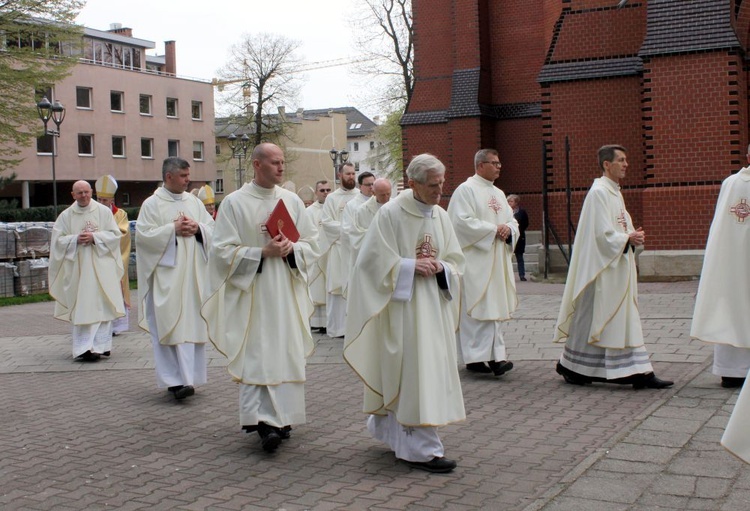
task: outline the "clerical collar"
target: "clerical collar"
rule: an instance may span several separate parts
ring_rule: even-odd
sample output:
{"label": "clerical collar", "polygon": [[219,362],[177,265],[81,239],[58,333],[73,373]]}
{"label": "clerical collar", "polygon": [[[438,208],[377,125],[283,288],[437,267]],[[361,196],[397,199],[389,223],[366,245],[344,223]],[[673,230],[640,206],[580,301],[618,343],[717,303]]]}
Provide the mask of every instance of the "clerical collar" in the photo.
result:
{"label": "clerical collar", "polygon": [[419,201],[415,196],[414,201],[419,211],[426,217],[431,217],[432,215],[434,205],[427,204],[420,201]]}
{"label": "clerical collar", "polygon": [[169,196],[173,198],[176,201],[182,200],[183,196],[183,192],[181,192],[177,194],[170,191],[165,187],[163,187],[164,191],[169,194]]}
{"label": "clerical collar", "polygon": [[610,178],[605,175],[602,175],[602,178],[616,190],[620,190],[621,188],[619,184]]}
{"label": "clerical collar", "polygon": [[494,186],[494,182],[486,179],[483,177],[477,174],[475,174],[475,176],[479,181],[491,186]]}
{"label": "clerical collar", "polygon": [[254,180],[249,184],[255,194],[264,198],[270,198],[274,197],[275,193],[275,186],[271,188],[266,188],[259,186]]}

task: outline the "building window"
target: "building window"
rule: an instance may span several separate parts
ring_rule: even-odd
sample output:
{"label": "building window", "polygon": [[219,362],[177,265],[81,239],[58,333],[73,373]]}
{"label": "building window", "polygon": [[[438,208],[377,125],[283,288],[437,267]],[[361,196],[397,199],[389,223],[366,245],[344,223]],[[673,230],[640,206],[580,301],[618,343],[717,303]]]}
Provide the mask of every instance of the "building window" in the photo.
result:
{"label": "building window", "polygon": [[129,206],[130,204],[130,194],[126,192],[122,192],[121,195],[121,205],[124,206]]}
{"label": "building window", "polygon": [[153,139],[149,138],[141,138],[141,154],[142,158],[153,159]]}
{"label": "building window", "polygon": [[220,144],[217,144],[216,143],[215,148],[216,155],[220,155],[221,153],[221,148]]}
{"label": "building window", "polygon": [[124,93],[120,91],[111,91],[110,96],[111,111],[116,112],[124,112]]}
{"label": "building window", "polygon": [[125,136],[112,136],[112,157],[125,157],[126,153],[125,152]]}
{"label": "building window", "polygon": [[90,134],[78,134],[78,152],[79,156],[94,156],[94,144],[93,140],[94,136]]}
{"label": "building window", "polygon": [[374,141],[370,141],[369,144],[370,150],[374,150],[375,148],[375,143]]}
{"label": "building window", "polygon": [[92,109],[91,95],[92,89],[84,87],[76,87],[76,104],[77,108],[88,109]]}
{"label": "building window", "polygon": [[179,155],[179,141],[177,140],[168,140],[168,157],[178,157]]}
{"label": "building window", "polygon": [[193,120],[202,120],[202,102],[198,101],[192,101],[191,106],[191,115]]}
{"label": "building window", "polygon": [[358,152],[359,150],[359,144],[358,142],[354,142],[353,145],[353,152]]}
{"label": "building window", "polygon": [[203,150],[204,146],[203,142],[193,142],[193,160],[203,160]]}
{"label": "building window", "polygon": [[177,117],[178,107],[178,100],[174,98],[166,98],[166,113],[167,117]]}
{"label": "building window", "polygon": [[215,188],[215,193],[224,193],[224,180],[222,179],[217,179],[216,178],[214,190]]}
{"label": "building window", "polygon": [[37,154],[44,155],[52,155],[54,146],[53,143],[53,136],[49,135],[44,135],[37,138]]}
{"label": "building window", "polygon": [[140,114],[145,115],[152,115],[152,96],[148,95],[141,95],[139,100],[140,104]]}
{"label": "building window", "polygon": [[355,172],[358,174],[359,174],[360,168],[360,164],[361,163],[357,162],[355,163],[354,164],[355,168]]}

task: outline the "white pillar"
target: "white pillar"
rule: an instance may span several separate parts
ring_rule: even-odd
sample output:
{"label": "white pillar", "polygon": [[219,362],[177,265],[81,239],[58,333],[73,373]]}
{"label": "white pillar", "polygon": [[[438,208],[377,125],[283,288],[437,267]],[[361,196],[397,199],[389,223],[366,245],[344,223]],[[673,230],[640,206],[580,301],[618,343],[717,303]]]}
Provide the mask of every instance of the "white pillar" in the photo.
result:
{"label": "white pillar", "polygon": [[27,181],[22,181],[21,185],[22,187],[22,209],[27,209],[30,207],[29,188],[29,182]]}

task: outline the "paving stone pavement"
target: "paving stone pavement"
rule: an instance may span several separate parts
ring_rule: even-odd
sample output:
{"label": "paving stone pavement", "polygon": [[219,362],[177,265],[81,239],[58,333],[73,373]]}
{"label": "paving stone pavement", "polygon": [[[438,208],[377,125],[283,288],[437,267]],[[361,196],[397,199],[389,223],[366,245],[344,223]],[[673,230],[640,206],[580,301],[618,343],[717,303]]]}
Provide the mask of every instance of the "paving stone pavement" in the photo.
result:
{"label": "paving stone pavement", "polygon": [[673,389],[658,391],[599,385],[580,387],[566,385],[553,369],[562,346],[550,342],[562,292],[561,284],[519,283],[520,306],[515,319],[505,324],[506,340],[515,369],[500,379],[460,371],[468,420],[439,430],[449,456],[460,464],[452,474],[436,475],[410,469],[367,433],[360,409],[361,385],[341,357],[341,340],[318,335],[316,352],[308,362],[307,424],[299,425],[274,455],[262,452],[257,436],[240,432],[237,415],[238,388],[228,378],[223,357],[209,348],[209,384],[198,388],[195,396],[179,403],[156,388],[150,342],[131,317],[132,331],[116,338],[111,359],[92,364],[75,363],[71,357],[68,324],[53,320],[51,302],[0,308],[0,387],[3,391],[0,424],[0,510],[84,510],[122,509],[239,510],[480,509],[532,511],[750,509],[750,469],[723,450],[718,443],[738,392],[720,387],[718,378],[710,374],[712,347],[688,339],[696,282],[641,284],[640,311],[657,375],[677,381]]}

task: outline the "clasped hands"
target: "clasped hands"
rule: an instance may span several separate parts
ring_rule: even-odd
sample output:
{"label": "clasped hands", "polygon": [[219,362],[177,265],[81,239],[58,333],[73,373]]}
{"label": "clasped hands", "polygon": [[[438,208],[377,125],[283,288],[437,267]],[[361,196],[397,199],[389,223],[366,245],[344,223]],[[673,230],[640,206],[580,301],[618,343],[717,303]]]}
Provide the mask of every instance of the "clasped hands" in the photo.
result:
{"label": "clasped hands", "polygon": [[185,216],[180,216],[174,221],[175,229],[175,234],[178,236],[185,237],[194,236],[198,232],[199,228],[199,223]]}
{"label": "clasped hands", "polygon": [[292,242],[282,234],[279,234],[271,239],[262,249],[262,258],[275,257],[285,257],[291,253],[294,247]]}
{"label": "clasped hands", "polygon": [[506,224],[502,224],[497,226],[497,228],[496,237],[501,239],[503,241],[507,240],[507,238],[511,235],[511,231],[510,227]]}
{"label": "clasped hands", "polygon": [[629,234],[629,243],[634,246],[639,246],[645,244],[645,233],[641,226],[639,228]]}
{"label": "clasped hands", "polygon": [[431,257],[427,258],[417,258],[415,266],[415,273],[420,276],[426,277],[430,277],[444,271],[443,266],[441,262]]}
{"label": "clasped hands", "polygon": [[77,237],[77,245],[90,245],[95,244],[94,233],[89,231],[85,231],[80,233]]}

